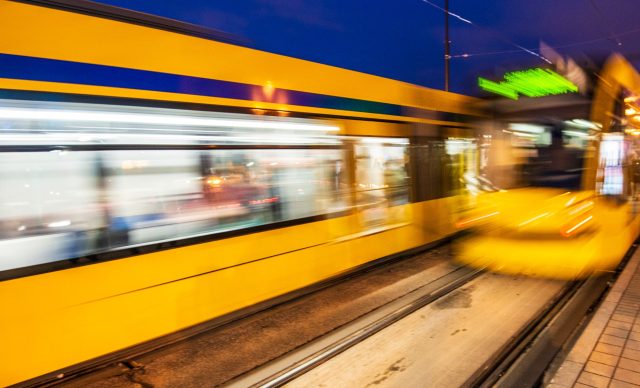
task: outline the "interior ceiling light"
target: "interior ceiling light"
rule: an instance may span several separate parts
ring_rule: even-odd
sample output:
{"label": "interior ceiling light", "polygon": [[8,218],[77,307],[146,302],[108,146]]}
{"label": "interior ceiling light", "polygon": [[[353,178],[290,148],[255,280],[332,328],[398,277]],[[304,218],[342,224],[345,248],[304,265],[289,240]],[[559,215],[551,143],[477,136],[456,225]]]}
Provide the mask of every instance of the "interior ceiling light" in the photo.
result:
{"label": "interior ceiling light", "polygon": [[141,124],[187,126],[245,128],[285,130],[293,130],[335,132],[340,129],[336,126],[330,125],[264,120],[231,119],[164,115],[140,114],[105,112],[44,109],[14,108],[0,108],[0,119],[27,120],[62,121],[89,122],[87,121],[100,122]]}

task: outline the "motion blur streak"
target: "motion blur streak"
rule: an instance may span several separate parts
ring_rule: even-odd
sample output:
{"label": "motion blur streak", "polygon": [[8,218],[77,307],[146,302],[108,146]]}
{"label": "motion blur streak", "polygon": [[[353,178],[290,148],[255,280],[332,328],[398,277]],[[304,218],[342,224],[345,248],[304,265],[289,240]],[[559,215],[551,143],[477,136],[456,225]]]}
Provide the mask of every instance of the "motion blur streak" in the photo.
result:
{"label": "motion blur streak", "polygon": [[[339,127],[298,119],[252,119],[247,115],[201,113],[199,117],[188,111],[179,116],[160,109],[115,107],[89,113],[82,104],[16,102],[4,100],[3,105],[19,105],[25,108],[0,108],[0,121],[5,129],[0,135],[0,177],[5,187],[0,193],[0,201],[3,211],[0,217],[0,245],[5,253],[0,261],[0,271],[47,262],[78,257],[115,249],[171,239],[189,237],[341,211],[347,208],[344,184],[341,180],[342,151],[332,148],[340,143],[326,135]],[[264,145],[267,138],[282,148],[281,136],[272,131],[287,129],[288,149],[251,149],[251,143]],[[55,145],[68,147],[46,152],[53,137]],[[151,149],[128,149],[131,144],[149,145]],[[33,104],[46,105],[47,109],[27,108]],[[199,130],[183,131],[191,125],[199,126]],[[172,149],[152,149],[163,144]],[[241,143],[241,148],[223,149]],[[107,151],[92,147],[111,147]],[[210,144],[222,149],[207,149]],[[21,151],[21,147],[28,147],[29,152]]]}
{"label": "motion blur streak", "polygon": [[216,118],[204,118],[168,115],[129,114],[82,111],[27,109],[12,109],[0,108],[0,119],[35,120],[80,121],[91,121],[111,123],[120,123],[189,126],[218,127],[243,128],[289,130],[338,131],[339,127],[316,124],[293,123],[262,120],[232,120]]}
{"label": "motion blur streak", "polygon": [[[640,92],[640,77],[635,68],[619,56],[613,55],[599,75],[593,98],[567,95],[549,101],[544,107],[531,100],[497,104],[497,120],[491,123],[491,130],[482,134],[480,175],[503,190],[479,193],[475,207],[462,212],[459,227],[470,226],[475,233],[460,241],[458,260],[473,265],[486,266],[494,270],[508,273],[571,279],[590,276],[599,272],[613,270],[640,232],[640,142],[636,120],[639,109],[636,103]],[[482,212],[497,215],[476,223],[468,222]]]}

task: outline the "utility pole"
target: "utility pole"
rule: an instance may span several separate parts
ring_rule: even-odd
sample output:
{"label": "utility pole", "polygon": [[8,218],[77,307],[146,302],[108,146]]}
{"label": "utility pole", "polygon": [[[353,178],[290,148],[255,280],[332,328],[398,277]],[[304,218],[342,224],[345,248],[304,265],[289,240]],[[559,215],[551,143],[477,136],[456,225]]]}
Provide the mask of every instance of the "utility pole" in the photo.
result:
{"label": "utility pole", "polygon": [[444,47],[445,51],[444,57],[445,61],[445,91],[449,91],[449,81],[450,67],[449,69],[450,61],[450,50],[449,27],[449,0],[445,0],[444,6],[445,8],[445,43]]}

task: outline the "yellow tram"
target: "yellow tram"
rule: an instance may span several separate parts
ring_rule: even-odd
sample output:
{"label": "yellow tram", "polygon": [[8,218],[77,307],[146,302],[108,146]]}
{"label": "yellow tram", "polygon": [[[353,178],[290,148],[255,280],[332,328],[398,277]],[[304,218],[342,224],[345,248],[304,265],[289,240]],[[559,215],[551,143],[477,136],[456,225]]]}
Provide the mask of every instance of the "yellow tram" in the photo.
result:
{"label": "yellow tram", "polygon": [[[510,174],[514,179],[504,183],[507,189],[479,195],[477,208],[457,221],[460,227],[473,228],[476,233],[460,242],[457,258],[460,262],[507,273],[572,279],[614,269],[639,234],[640,220],[638,209],[640,174],[640,108],[638,104],[640,92],[640,77],[632,65],[619,55],[613,55],[606,63],[597,78],[592,98],[582,97],[581,105],[585,108],[582,116],[574,110],[567,116],[550,121],[542,116],[539,110],[527,115],[509,115],[496,122],[494,137],[509,137],[501,151],[487,147],[495,154],[508,154],[509,171],[493,167],[503,176]],[[519,136],[539,141],[535,147],[520,148],[514,143]],[[556,100],[555,105],[565,108],[570,97],[564,96]],[[518,162],[513,152],[529,152],[524,162]]]}
{"label": "yellow tram", "polygon": [[0,299],[1,385],[42,382],[96,364],[112,355],[173,333],[184,333],[206,322],[214,324],[274,298],[351,271],[373,261],[425,245],[455,233],[453,209],[464,204],[468,190],[460,185],[462,175],[475,169],[475,145],[470,123],[482,114],[476,99],[225,43],[187,25],[79,1],[72,7],[50,2],[0,0],[0,178]]}

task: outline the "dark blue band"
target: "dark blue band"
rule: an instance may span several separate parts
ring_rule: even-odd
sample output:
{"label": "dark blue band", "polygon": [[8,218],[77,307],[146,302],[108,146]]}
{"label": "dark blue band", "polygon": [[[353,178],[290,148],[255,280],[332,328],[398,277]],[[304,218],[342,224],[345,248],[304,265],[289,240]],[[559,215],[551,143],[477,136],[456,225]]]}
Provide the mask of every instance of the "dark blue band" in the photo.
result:
{"label": "dark blue band", "polygon": [[113,87],[165,92],[253,101],[270,102],[302,106],[398,116],[403,116],[404,106],[356,99],[282,89],[275,89],[270,97],[265,96],[262,86],[189,76],[119,67],[5,54],[0,54],[0,78],[5,78]]}

